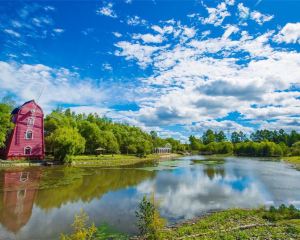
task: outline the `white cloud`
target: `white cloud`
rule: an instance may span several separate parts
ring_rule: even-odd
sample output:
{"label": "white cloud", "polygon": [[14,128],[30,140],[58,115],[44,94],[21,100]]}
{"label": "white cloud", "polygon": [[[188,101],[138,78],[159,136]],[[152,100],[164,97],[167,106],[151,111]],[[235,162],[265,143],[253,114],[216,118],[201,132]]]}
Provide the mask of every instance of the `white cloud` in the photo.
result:
{"label": "white cloud", "polygon": [[104,63],[103,65],[102,63],[102,69],[108,71],[112,71],[113,70],[112,66],[108,63]]}
{"label": "white cloud", "polygon": [[222,37],[224,39],[226,39],[230,37],[230,35],[239,31],[239,28],[235,26],[231,25],[227,26],[226,25],[226,29]]}
{"label": "white cloud", "polygon": [[148,64],[152,62],[151,55],[160,48],[156,47],[150,46],[136,43],[137,44],[127,42],[125,41],[121,41],[114,45],[120,49],[114,53],[118,56],[124,56],[127,60],[131,60],[133,59],[138,60],[138,64],[143,68],[147,67]]}
{"label": "white cloud", "polygon": [[140,39],[144,41],[142,42],[149,43],[159,43],[163,42],[163,37],[161,35],[157,34],[158,35],[148,34],[134,34],[133,37],[133,39]]}
{"label": "white cloud", "polygon": [[235,0],[225,0],[225,3],[228,5],[233,6],[235,4]]}
{"label": "white cloud", "polygon": [[22,36],[17,32],[11,29],[4,29],[4,32],[14,37],[17,37],[18,38]]}
{"label": "white cloud", "polygon": [[94,103],[96,104],[104,100],[104,90],[96,86],[88,79],[81,79],[79,75],[64,68],[55,69],[41,64],[34,65],[0,62],[0,79],[1,93],[5,95],[5,93],[12,93],[17,95],[19,100],[24,101],[37,98],[40,92],[44,89],[43,93],[39,101],[46,110],[50,110],[51,108],[55,107],[56,103],[65,104],[67,103],[72,104],[90,104]]}
{"label": "white cloud", "polygon": [[281,43],[283,42],[288,43],[300,43],[300,22],[298,23],[287,23],[274,38],[275,41]]}
{"label": "white cloud", "polygon": [[191,38],[195,36],[196,32],[196,30],[194,28],[184,27],[183,32],[183,34],[189,38]]}
{"label": "white cloud", "polygon": [[133,26],[142,25],[146,25],[147,23],[147,21],[143,19],[142,19],[138,16],[134,16],[132,17],[127,17],[127,24]]}
{"label": "white cloud", "polygon": [[216,8],[212,8],[206,7],[206,9],[208,12],[209,16],[206,18],[200,18],[202,23],[205,24],[212,24],[215,26],[220,26],[226,17],[230,16],[230,14],[227,10],[226,4],[223,2],[219,4],[218,4]]}
{"label": "white cloud", "polygon": [[238,5],[238,9],[239,13],[238,13],[240,18],[244,19],[248,18],[250,13],[250,9],[249,8],[244,6],[243,3],[239,3]]}
{"label": "white cloud", "polygon": [[52,30],[54,31],[54,32],[59,34],[64,32],[65,30],[60,28],[56,28]]}
{"label": "white cloud", "polygon": [[161,27],[157,25],[155,25],[151,26],[152,29],[157,32],[163,35],[166,34],[170,34],[174,31],[174,27],[170,25]]}
{"label": "white cloud", "polygon": [[[204,127],[239,129],[248,132],[252,129],[228,120],[219,122],[214,119],[225,117],[231,112],[240,112],[243,119],[259,119],[263,121],[267,119],[276,119],[279,115],[288,117],[296,114],[299,109],[299,94],[285,94],[279,93],[288,91],[291,87],[300,83],[300,53],[287,51],[283,49],[275,49],[269,44],[274,35],[274,31],[269,31],[261,34],[251,35],[245,30],[239,33],[239,28],[234,25],[225,25],[223,36],[207,38],[210,32],[192,33],[190,41],[184,41],[184,29],[191,27],[173,23],[172,33],[181,32],[171,39],[179,42],[172,43],[166,39],[159,48],[151,47],[145,43],[136,44],[134,39],[130,41],[121,41],[117,45],[121,50],[117,51],[117,55],[136,62],[142,69],[152,65],[153,75],[139,79],[143,83],[142,87],[136,88],[146,97],[138,99],[141,109],[131,116],[147,126],[180,124],[189,126],[195,123]],[[162,35],[165,35],[164,26],[165,22],[159,25],[155,25],[150,28]],[[241,54],[246,64],[239,64]],[[236,37],[232,41],[230,37],[234,32]]]}
{"label": "white cloud", "polygon": [[122,34],[118,32],[112,32],[113,35],[118,38],[122,37]]}
{"label": "white cloud", "polygon": [[113,4],[110,2],[106,4],[101,8],[96,11],[96,13],[102,15],[107,16],[113,18],[117,18],[117,15],[113,9]]}
{"label": "white cloud", "polygon": [[260,25],[273,19],[274,16],[272,15],[266,15],[261,13],[257,11],[253,11],[252,13],[251,11],[250,18],[255,21]]}

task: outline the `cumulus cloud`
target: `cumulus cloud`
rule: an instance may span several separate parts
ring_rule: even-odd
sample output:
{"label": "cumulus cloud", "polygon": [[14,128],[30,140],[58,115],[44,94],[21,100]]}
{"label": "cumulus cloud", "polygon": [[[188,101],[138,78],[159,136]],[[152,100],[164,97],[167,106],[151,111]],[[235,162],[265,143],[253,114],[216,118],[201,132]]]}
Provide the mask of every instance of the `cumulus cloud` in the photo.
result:
{"label": "cumulus cloud", "polygon": [[143,42],[148,43],[161,43],[163,41],[163,37],[161,35],[157,34],[158,35],[148,34],[134,34],[133,37],[133,39],[141,39]]}
{"label": "cumulus cloud", "polygon": [[239,10],[238,14],[240,18],[244,19],[248,18],[250,13],[250,9],[248,7],[244,6],[244,5],[243,3],[239,3],[238,6],[238,12]]}
{"label": "cumulus cloud", "polygon": [[274,38],[275,41],[281,43],[283,42],[288,43],[300,43],[300,23],[287,23]]}
{"label": "cumulus cloud", "polygon": [[118,50],[114,53],[118,56],[123,56],[128,60],[138,60],[138,64],[143,68],[147,67],[148,64],[151,63],[152,59],[151,57],[153,53],[159,49],[158,47],[148,46],[150,45],[144,45],[137,43],[132,43],[124,41],[122,41],[117,43],[114,45],[120,49],[121,50]]}
{"label": "cumulus cloud", "polygon": [[67,69],[63,68],[56,69],[40,64],[33,65],[2,62],[0,62],[0,83],[2,91],[14,94],[18,96],[19,100],[24,101],[37,98],[43,88],[44,90],[39,102],[48,110],[57,103],[72,104],[88,104],[97,103],[103,99],[104,95],[104,91],[87,79],[80,79],[79,75]]}
{"label": "cumulus cloud", "polygon": [[273,19],[274,16],[273,15],[269,15],[263,14],[257,11],[253,11],[252,13],[251,11],[250,18],[255,21],[260,25]]}
{"label": "cumulus cloud", "polygon": [[[218,118],[224,118],[233,112],[239,112],[243,119],[253,123],[258,119],[263,123],[267,124],[269,119],[276,123],[279,116],[293,117],[299,109],[300,100],[298,92],[289,91],[293,86],[300,86],[300,53],[283,49],[279,49],[271,46],[270,42],[275,36],[274,31],[270,30],[262,33],[251,34],[234,24],[228,24],[221,27],[225,30],[221,36],[210,36],[210,30],[194,31],[192,26],[183,26],[177,21],[171,23],[162,22],[153,26],[147,31],[154,31],[166,38],[159,47],[151,46],[145,40],[137,44],[135,36],[130,40],[117,42],[116,55],[135,62],[143,69],[151,66],[153,73],[147,77],[139,78],[143,85],[137,89],[148,96],[138,100],[141,107],[135,114],[136,119],[147,126],[168,126],[175,123],[190,126],[212,127],[223,129],[240,129],[246,132],[252,131],[250,127],[245,127],[242,122],[239,124],[229,120],[217,121]],[[208,10],[211,14],[205,19],[201,18],[204,25],[210,23],[219,28],[226,16],[227,4],[221,3],[213,10]],[[271,16],[263,15],[247,8],[242,4],[238,4],[238,17],[256,21],[260,24],[271,19]],[[172,34],[172,42],[168,40],[167,34]],[[282,37],[285,32],[282,28],[280,33]],[[198,14],[194,14],[191,18],[197,18]],[[144,33],[138,36],[153,33]],[[186,41],[187,35],[190,41]],[[284,123],[278,120],[278,124]],[[187,128],[190,132],[193,128]],[[277,34],[276,39],[280,39]],[[291,124],[296,122],[291,120]],[[241,59],[244,63],[240,63]]]}
{"label": "cumulus cloud", "polygon": [[96,11],[96,13],[102,15],[113,18],[117,18],[117,14],[115,12],[113,8],[113,4],[110,2],[107,3],[102,7]]}
{"label": "cumulus cloud", "polygon": [[218,4],[216,8],[205,7],[209,15],[207,18],[201,18],[201,20],[203,24],[212,24],[216,26],[217,26],[221,25],[225,18],[231,15],[227,9],[226,3],[225,2],[221,2],[223,3]]}
{"label": "cumulus cloud", "polygon": [[112,32],[113,35],[118,38],[122,37],[122,34],[118,32]]}
{"label": "cumulus cloud", "polygon": [[256,22],[260,25],[273,19],[274,17],[275,16],[271,15],[264,14],[256,10],[252,11],[242,3],[239,3],[238,6],[238,15],[240,19],[245,20],[249,18]]}
{"label": "cumulus cloud", "polygon": [[127,21],[126,21],[128,25],[134,26],[141,25],[146,25],[147,23],[147,21],[143,19],[142,19],[138,16],[134,16],[132,17],[127,17]]}

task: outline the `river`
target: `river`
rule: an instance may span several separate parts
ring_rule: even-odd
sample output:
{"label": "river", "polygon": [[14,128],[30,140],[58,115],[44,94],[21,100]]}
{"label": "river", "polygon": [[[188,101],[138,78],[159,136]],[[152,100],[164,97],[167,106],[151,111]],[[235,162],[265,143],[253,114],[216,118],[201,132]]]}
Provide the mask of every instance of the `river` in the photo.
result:
{"label": "river", "polygon": [[250,208],[266,205],[292,204],[300,209],[300,172],[289,165],[279,161],[273,161],[266,159],[229,157],[223,158],[209,158],[202,156],[191,156],[138,167],[106,169],[86,167],[82,168],[56,166],[52,167],[37,167],[0,170],[0,177],[0,239],[29,239],[34,240],[51,239],[58,239],[61,233],[70,233],[74,215],[82,209],[89,215],[91,221],[98,225],[105,224],[118,231],[130,234],[137,233],[135,214],[139,202],[144,195],[153,193],[158,202],[161,215],[167,219],[170,224],[190,219],[211,211],[237,207]]}

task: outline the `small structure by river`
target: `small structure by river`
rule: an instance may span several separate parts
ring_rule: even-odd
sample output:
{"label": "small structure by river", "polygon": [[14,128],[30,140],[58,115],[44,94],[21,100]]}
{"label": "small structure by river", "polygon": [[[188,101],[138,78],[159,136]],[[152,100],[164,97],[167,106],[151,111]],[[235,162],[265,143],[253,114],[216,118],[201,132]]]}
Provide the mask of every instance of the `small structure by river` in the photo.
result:
{"label": "small structure by river", "polygon": [[154,153],[159,154],[164,154],[171,153],[172,151],[172,147],[170,143],[168,143],[164,146],[166,147],[158,147],[154,149]]}

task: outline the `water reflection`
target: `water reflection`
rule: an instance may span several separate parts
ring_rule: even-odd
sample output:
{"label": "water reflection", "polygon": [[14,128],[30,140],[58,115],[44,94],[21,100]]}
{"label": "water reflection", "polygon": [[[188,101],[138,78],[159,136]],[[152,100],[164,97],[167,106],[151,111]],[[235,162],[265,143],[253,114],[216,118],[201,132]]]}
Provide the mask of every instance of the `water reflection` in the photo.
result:
{"label": "water reflection", "polygon": [[142,196],[154,192],[156,197],[159,201],[161,214],[171,222],[178,221],[191,218],[212,210],[236,207],[256,207],[261,205],[270,204],[292,203],[300,208],[300,172],[295,170],[280,162],[270,162],[247,159],[228,158],[224,160],[212,159],[206,160],[200,157],[184,158],[174,161],[166,161],[158,165],[121,169],[73,168],[61,167],[21,169],[14,171],[4,171],[0,173],[1,178],[0,239],[56,239],[60,233],[70,231],[74,213],[79,212],[82,207],[97,225],[106,222],[117,230],[134,234],[137,230],[135,224],[135,211]]}

